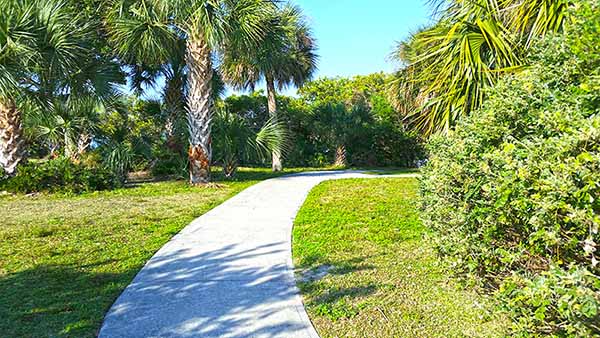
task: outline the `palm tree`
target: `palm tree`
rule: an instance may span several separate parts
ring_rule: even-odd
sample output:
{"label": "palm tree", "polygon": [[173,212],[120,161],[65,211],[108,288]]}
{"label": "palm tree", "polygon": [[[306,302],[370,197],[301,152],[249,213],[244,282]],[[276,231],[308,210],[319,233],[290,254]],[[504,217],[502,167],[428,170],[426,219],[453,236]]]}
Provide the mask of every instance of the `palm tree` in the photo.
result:
{"label": "palm tree", "polygon": [[33,37],[32,32],[34,25],[34,17],[30,7],[20,6],[14,1],[2,0],[0,4],[0,22],[2,26],[0,37],[0,166],[9,175],[13,175],[18,165],[24,158],[23,142],[22,117],[17,105],[17,101],[21,93],[20,83],[25,75],[23,71],[30,64],[29,60],[35,56],[35,52],[32,48]]}
{"label": "palm tree", "polygon": [[287,142],[287,135],[285,126],[281,123],[271,119],[266,122],[260,130],[256,131],[252,128],[246,119],[224,109],[220,109],[215,117],[214,126],[215,142],[214,146],[215,154],[215,159],[222,165],[224,176],[231,179],[234,176],[241,161],[261,161],[274,152],[282,153],[286,150]]}
{"label": "palm tree", "polygon": [[[277,122],[277,114],[276,87],[282,89],[291,85],[301,87],[306,81],[310,80],[315,71],[318,57],[316,53],[316,44],[309,27],[301,11],[298,7],[287,4],[273,13],[270,19],[269,29],[257,48],[246,50],[236,50],[232,48],[225,54],[221,67],[225,80],[232,84],[238,89],[254,89],[259,81],[264,80],[267,88],[268,110],[271,119]],[[272,171],[282,171],[281,154],[276,151],[272,155]]]}
{"label": "palm tree", "polygon": [[82,74],[88,74],[82,66],[82,60],[95,60],[90,63],[98,63],[86,46],[90,31],[90,25],[84,24],[79,16],[74,14],[64,3],[51,0],[36,1],[32,0],[0,0],[0,165],[8,175],[14,174],[18,164],[23,161],[25,156],[22,123],[22,107],[34,105],[44,105],[58,97],[76,93],[78,89],[77,81],[86,81],[86,91],[98,89],[99,77],[82,79]]}
{"label": "palm tree", "polygon": [[60,149],[63,155],[73,161],[78,161],[81,157],[91,146],[96,128],[101,116],[111,105],[103,103],[96,98],[88,96],[78,97],[71,95],[66,98],[59,98],[44,106],[36,105],[23,110],[27,112],[24,125],[29,132],[29,137],[47,145],[49,150],[49,156],[55,157]]}
{"label": "palm tree", "polygon": [[[175,42],[175,48],[169,51],[169,56],[167,61],[160,65],[151,65],[145,64],[146,60],[136,60],[134,54],[124,60],[131,64],[129,74],[131,79],[131,83],[136,93],[141,94],[148,88],[152,88],[157,89],[160,79],[164,79],[164,88],[162,88],[162,115],[164,119],[164,125],[166,146],[175,152],[180,152],[183,148],[182,140],[187,140],[187,124],[185,120],[186,105],[185,100],[185,90],[187,86],[187,69],[185,61],[185,48],[186,44],[185,39],[181,38]],[[218,72],[213,71],[213,81],[212,86],[213,96],[213,100],[218,100],[222,95],[225,90],[225,86]]]}
{"label": "palm tree", "polygon": [[395,55],[395,59],[408,64],[406,68],[399,72],[396,80],[392,84],[392,95],[400,110],[407,110],[407,118],[426,134],[448,131],[458,118],[480,107],[484,99],[485,88],[494,84],[502,74],[519,69],[523,64],[522,59],[533,38],[562,28],[570,1],[566,0],[455,0],[450,2],[439,1],[440,20],[434,25],[415,34],[408,43],[401,43]]}
{"label": "palm tree", "polygon": [[132,50],[136,60],[146,60],[151,64],[159,64],[167,61],[169,50],[173,49],[178,39],[185,38],[185,61],[187,68],[187,102],[186,106],[189,131],[189,139],[190,183],[195,185],[210,183],[211,145],[211,122],[214,111],[213,96],[213,58],[222,52],[225,46],[248,49],[261,39],[265,29],[263,23],[274,5],[271,1],[254,0],[124,0],[115,3],[111,12],[106,21],[111,41],[120,55],[130,56]]}
{"label": "palm tree", "polygon": [[169,51],[167,60],[163,64],[157,65],[153,65],[145,64],[146,60],[135,60],[135,53],[123,60],[127,63],[132,63],[129,67],[132,86],[138,95],[142,93],[148,88],[157,88],[160,78],[164,79],[164,88],[162,88],[162,114],[165,120],[164,124],[166,145],[174,151],[180,151],[181,149],[176,139],[178,122],[185,116],[185,92],[187,76],[187,71],[185,63],[185,39],[178,39],[175,44],[175,48]]}

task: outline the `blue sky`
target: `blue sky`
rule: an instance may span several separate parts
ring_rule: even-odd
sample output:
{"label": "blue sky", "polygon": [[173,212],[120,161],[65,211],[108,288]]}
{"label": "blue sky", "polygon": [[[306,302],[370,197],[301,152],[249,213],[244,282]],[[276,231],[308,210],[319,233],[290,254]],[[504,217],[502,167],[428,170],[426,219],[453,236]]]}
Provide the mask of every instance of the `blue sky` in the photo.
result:
{"label": "blue sky", "polygon": [[399,65],[387,60],[397,43],[405,38],[412,32],[429,21],[430,11],[426,0],[294,0],[304,11],[309,19],[318,42],[320,58],[318,76],[325,76],[329,77],[340,76],[364,75],[380,71],[391,72]]}
{"label": "blue sky", "polygon": [[[354,75],[364,75],[382,71],[392,72],[400,65],[388,59],[398,42],[404,39],[417,29],[429,22],[431,12],[427,0],[292,0],[302,8],[308,19],[318,43],[319,67],[316,77],[350,77]],[[288,95],[295,95],[296,90],[291,88],[282,93]],[[265,87],[260,84],[257,89]]]}

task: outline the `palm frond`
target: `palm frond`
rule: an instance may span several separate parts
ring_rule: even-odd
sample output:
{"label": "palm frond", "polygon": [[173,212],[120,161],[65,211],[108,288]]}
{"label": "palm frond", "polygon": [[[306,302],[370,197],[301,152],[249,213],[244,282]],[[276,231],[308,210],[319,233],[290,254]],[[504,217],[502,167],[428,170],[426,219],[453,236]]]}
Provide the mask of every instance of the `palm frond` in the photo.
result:
{"label": "palm frond", "polygon": [[447,132],[461,116],[467,115],[481,106],[485,98],[485,89],[494,84],[502,74],[519,70],[523,64],[522,58],[534,37],[543,35],[550,31],[560,30],[564,22],[569,1],[563,0],[455,0],[450,2],[440,1],[435,2],[442,14],[439,22],[431,27],[415,33],[408,42],[401,43],[393,57],[406,65],[403,71],[396,73],[399,77],[391,83],[391,96],[397,108],[402,110],[407,120],[426,135],[438,132]]}
{"label": "palm frond", "polygon": [[109,35],[109,40],[118,55],[128,62],[134,64],[138,63],[161,64],[169,59],[169,53],[176,47],[177,33],[173,27],[172,13],[168,12],[170,8],[165,6],[162,1],[150,0],[141,0],[133,2],[126,0],[119,0],[114,3],[105,20]]}

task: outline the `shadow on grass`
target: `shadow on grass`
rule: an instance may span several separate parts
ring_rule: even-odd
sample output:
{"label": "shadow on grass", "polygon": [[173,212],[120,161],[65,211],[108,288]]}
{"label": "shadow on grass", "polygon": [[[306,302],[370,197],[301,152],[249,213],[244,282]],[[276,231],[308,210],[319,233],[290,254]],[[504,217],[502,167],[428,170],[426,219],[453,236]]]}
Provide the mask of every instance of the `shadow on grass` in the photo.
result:
{"label": "shadow on grass", "polygon": [[100,273],[91,271],[112,263],[110,260],[96,264],[84,266],[68,265],[39,265],[33,268],[4,276],[0,276],[0,292],[2,300],[0,307],[0,332],[3,337],[31,337],[54,336],[75,337],[94,336],[99,327],[104,313],[119,293],[133,277],[136,271],[128,271],[121,273]]}
{"label": "shadow on grass", "polygon": [[[306,323],[282,320],[282,311],[291,311],[294,316],[297,310],[293,305],[298,293],[286,263],[275,263],[264,269],[249,268],[242,263],[246,260],[286,251],[286,243],[275,243],[258,247],[227,246],[212,251],[200,252],[194,248],[172,249],[150,261],[143,270],[132,269],[114,273],[93,272],[115,266],[113,260],[86,266],[64,265],[44,265],[0,277],[0,293],[2,297],[0,307],[0,332],[2,337],[91,337],[99,334],[103,337],[147,337],[152,336],[207,337],[287,336],[302,333]],[[104,328],[99,332],[105,314],[114,302],[104,321]],[[263,318],[268,325],[255,325]]]}
{"label": "shadow on grass", "polygon": [[346,260],[330,261],[307,270],[307,267],[315,265],[319,258],[315,257],[308,261],[304,261],[305,270],[299,274],[299,287],[303,294],[318,294],[318,296],[308,300],[306,305],[315,309],[315,312],[320,315],[328,317],[333,320],[337,320],[341,318],[350,318],[358,314],[360,310],[354,303],[355,299],[369,296],[375,293],[379,288],[378,284],[371,283],[366,285],[346,287],[331,287],[329,283],[322,280],[327,276],[340,276],[357,272],[377,269],[374,265],[364,263],[370,256],[363,256]]}

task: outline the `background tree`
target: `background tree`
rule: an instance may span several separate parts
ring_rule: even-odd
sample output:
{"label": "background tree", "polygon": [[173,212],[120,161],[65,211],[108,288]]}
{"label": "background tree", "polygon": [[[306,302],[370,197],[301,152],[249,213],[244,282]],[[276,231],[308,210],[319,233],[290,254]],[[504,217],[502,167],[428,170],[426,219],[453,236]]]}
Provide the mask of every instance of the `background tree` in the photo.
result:
{"label": "background tree", "polygon": [[[115,93],[114,84],[123,82],[123,76],[114,62],[94,51],[93,32],[98,22],[86,21],[65,3],[52,0],[38,1],[7,1],[0,1],[3,28],[0,37],[0,95],[3,109],[0,115],[2,140],[0,144],[0,160],[4,169],[10,174],[14,173],[17,165],[24,157],[24,145],[22,128],[23,112],[36,111],[45,114],[69,101],[70,109],[76,109],[72,104],[81,103],[77,109],[85,108],[83,103],[88,99],[106,103]],[[77,134],[76,141],[82,141]],[[78,100],[70,100],[71,96]]]}
{"label": "background tree", "polygon": [[189,139],[190,183],[195,184],[209,183],[210,179],[211,149],[211,121],[214,110],[213,93],[213,59],[216,53],[222,53],[226,46],[237,47],[253,45],[262,38],[264,28],[262,24],[273,8],[271,1],[251,0],[178,0],[170,1],[149,0],[121,1],[114,4],[113,9],[107,19],[112,43],[121,55],[129,56],[133,50],[137,60],[147,60],[158,65],[168,59],[168,53],[182,36],[186,40],[185,61],[188,69],[187,86],[187,114],[189,130]]}
{"label": "background tree", "polygon": [[273,152],[282,153],[286,152],[287,142],[287,134],[285,126],[281,123],[271,119],[265,122],[259,130],[254,130],[251,126],[248,120],[241,116],[230,112],[224,109],[220,109],[216,115],[214,123],[215,149],[215,159],[222,165],[225,178],[232,178],[235,174],[242,161],[246,163],[250,162],[254,163],[263,161],[269,155]]}
{"label": "background tree", "polygon": [[[300,87],[311,78],[316,69],[317,57],[315,40],[305,19],[299,7],[287,4],[273,13],[272,17],[267,22],[269,28],[257,48],[237,50],[232,48],[226,53],[221,67],[223,71],[225,79],[239,89],[254,89],[259,81],[264,80],[267,88],[268,110],[271,119],[277,120],[277,91],[292,85]],[[272,155],[272,171],[282,171],[282,156],[275,151]]]}
{"label": "background tree", "polygon": [[[290,126],[294,133],[294,144],[313,148],[308,152],[326,154],[325,158],[336,166],[346,166],[349,162],[355,165],[382,165],[413,166],[423,153],[416,136],[407,132],[397,113],[387,98],[387,85],[390,76],[382,73],[371,74],[371,75],[348,78],[319,79],[308,83],[299,90],[300,98],[291,104],[287,104],[286,113]],[[304,154],[306,158],[314,155]],[[296,159],[298,153],[293,153]]]}
{"label": "background tree", "polygon": [[223,100],[224,109],[232,113],[243,117],[250,125],[253,130],[257,131],[269,120],[268,103],[263,90],[258,90],[246,95],[231,95]]}

